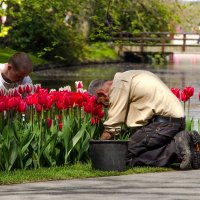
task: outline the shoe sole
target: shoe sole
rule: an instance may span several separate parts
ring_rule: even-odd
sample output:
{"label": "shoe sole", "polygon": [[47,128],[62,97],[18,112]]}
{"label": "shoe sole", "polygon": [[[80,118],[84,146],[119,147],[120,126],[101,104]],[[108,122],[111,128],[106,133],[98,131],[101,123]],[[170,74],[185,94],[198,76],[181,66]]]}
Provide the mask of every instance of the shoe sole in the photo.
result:
{"label": "shoe sole", "polygon": [[194,169],[199,169],[200,167],[200,153],[198,152],[194,152],[192,156],[191,163],[191,167]]}
{"label": "shoe sole", "polygon": [[190,143],[191,145],[191,135],[190,135],[184,131],[183,132],[181,136],[180,134],[180,141],[182,141],[182,145],[184,145],[185,151],[185,158],[187,158],[186,160],[182,160],[182,162],[180,164],[180,169],[185,170],[191,169],[192,166],[191,165],[193,156],[192,153]]}
{"label": "shoe sole", "polygon": [[191,149],[192,153],[191,166],[193,169],[199,169],[200,167],[200,136],[198,132],[194,131],[190,132],[191,134],[191,138],[192,142]]}

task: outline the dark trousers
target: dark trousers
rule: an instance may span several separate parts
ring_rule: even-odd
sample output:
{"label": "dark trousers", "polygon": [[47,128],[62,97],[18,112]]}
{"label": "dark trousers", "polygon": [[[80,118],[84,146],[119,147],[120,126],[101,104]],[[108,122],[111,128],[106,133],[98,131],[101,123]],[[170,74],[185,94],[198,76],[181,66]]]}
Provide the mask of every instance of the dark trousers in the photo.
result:
{"label": "dark trousers", "polygon": [[185,124],[178,123],[158,122],[152,122],[147,125],[142,127],[135,132],[130,138],[128,147],[127,162],[128,166],[144,165],[157,166],[161,167],[163,166],[167,166],[175,162],[176,162],[177,158],[176,147],[175,142],[173,138],[179,131],[184,130],[184,128]]}

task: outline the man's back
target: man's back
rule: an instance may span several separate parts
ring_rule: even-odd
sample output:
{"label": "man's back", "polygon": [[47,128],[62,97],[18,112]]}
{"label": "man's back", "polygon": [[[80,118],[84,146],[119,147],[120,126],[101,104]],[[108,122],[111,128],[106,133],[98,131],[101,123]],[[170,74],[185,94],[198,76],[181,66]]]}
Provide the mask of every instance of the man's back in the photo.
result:
{"label": "man's back", "polygon": [[177,98],[170,90],[157,76],[150,72],[141,70],[131,70],[122,73],[118,73],[115,75],[110,93],[110,103],[111,103],[109,111],[108,118],[104,124],[104,125],[109,126],[118,125],[124,122],[131,127],[142,126],[148,123],[148,122],[153,116],[157,115],[175,117],[184,117],[184,112],[183,108],[181,104]]}

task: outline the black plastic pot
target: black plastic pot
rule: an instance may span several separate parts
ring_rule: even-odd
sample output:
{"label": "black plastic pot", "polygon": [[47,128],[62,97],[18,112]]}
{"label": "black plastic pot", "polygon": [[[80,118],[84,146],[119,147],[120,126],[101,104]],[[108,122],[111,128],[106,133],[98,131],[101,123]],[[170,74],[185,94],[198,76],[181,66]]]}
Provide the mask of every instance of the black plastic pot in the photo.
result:
{"label": "black plastic pot", "polygon": [[126,158],[128,143],[128,141],[108,140],[90,140],[90,153],[92,164],[92,168],[97,170],[108,171],[125,171],[126,169]]}

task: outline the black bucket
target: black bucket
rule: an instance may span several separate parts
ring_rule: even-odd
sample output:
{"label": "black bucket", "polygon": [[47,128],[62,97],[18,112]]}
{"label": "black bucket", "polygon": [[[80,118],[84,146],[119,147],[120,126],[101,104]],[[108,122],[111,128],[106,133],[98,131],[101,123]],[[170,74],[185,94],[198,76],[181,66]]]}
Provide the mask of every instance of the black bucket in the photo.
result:
{"label": "black bucket", "polygon": [[126,158],[128,145],[128,141],[108,140],[90,140],[90,153],[92,164],[92,168],[96,170],[107,171],[125,171],[126,169]]}

